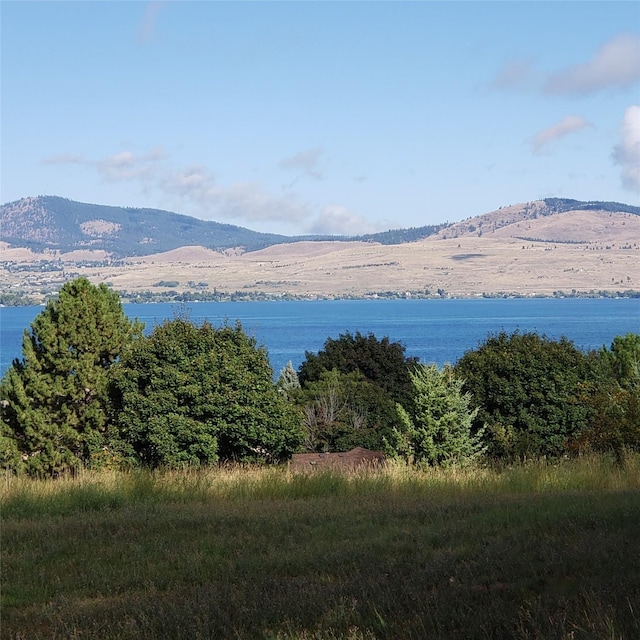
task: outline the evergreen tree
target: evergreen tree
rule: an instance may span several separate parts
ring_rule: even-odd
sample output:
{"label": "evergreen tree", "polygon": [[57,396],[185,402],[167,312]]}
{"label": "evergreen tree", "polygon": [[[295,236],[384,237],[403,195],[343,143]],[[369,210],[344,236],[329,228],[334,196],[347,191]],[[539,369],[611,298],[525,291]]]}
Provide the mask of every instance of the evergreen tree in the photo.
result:
{"label": "evergreen tree", "polygon": [[471,396],[462,392],[463,381],[456,378],[452,368],[448,366],[440,370],[434,365],[420,365],[410,373],[414,391],[413,406],[411,413],[398,404],[398,411],[402,425],[401,429],[395,429],[388,443],[390,453],[402,456],[413,463],[422,463],[432,465],[447,465],[465,463],[477,456],[482,450],[480,433],[472,434],[472,423],[478,409],[471,409]]}
{"label": "evergreen tree", "polygon": [[293,367],[292,363],[290,360],[280,373],[276,385],[279,393],[288,400],[291,396],[301,387],[297,373]]}
{"label": "evergreen tree", "polygon": [[94,286],[84,277],[64,284],[57,299],[49,302],[24,333],[22,348],[23,358],[14,360],[0,384],[0,400],[2,411],[2,452],[4,465],[36,475],[60,472],[99,459],[111,444],[108,419],[108,377],[110,368],[126,347],[142,334],[142,324],[127,319],[118,296],[104,285]]}

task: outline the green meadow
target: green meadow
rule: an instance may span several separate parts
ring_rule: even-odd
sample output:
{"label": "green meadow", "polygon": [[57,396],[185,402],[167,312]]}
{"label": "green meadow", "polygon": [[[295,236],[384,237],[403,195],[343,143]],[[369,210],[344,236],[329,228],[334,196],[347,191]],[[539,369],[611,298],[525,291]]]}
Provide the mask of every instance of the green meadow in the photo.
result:
{"label": "green meadow", "polygon": [[630,456],[621,466],[602,456],[501,468],[416,469],[399,466],[368,472],[294,474],[283,468],[231,467],[189,471],[84,472],[74,478],[40,480],[11,476],[2,478],[2,639],[45,639],[236,638],[295,639],[562,638],[635,639],[640,637],[640,456]]}

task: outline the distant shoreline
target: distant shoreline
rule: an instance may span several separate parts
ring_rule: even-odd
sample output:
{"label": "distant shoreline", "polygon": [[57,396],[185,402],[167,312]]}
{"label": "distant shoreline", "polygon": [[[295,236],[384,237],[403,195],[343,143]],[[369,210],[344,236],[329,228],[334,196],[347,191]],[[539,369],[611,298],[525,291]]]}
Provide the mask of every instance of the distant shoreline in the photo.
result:
{"label": "distant shoreline", "polygon": [[[626,291],[580,291],[570,292],[558,291],[551,295],[539,294],[525,294],[514,292],[502,292],[462,295],[428,295],[418,292],[390,292],[382,294],[330,296],[295,294],[286,294],[282,295],[258,292],[225,294],[218,293],[209,297],[190,291],[169,295],[148,291],[131,294],[125,292],[119,293],[122,304],[192,303],[275,302],[312,302],[350,300],[358,301],[411,300],[452,300],[497,299],[599,299],[640,298],[640,290],[630,290]],[[42,300],[34,300],[19,294],[11,294],[10,299],[6,301],[2,298],[8,297],[0,294],[0,308],[19,307],[44,306],[48,300],[55,299],[56,295],[52,294],[47,296]]]}

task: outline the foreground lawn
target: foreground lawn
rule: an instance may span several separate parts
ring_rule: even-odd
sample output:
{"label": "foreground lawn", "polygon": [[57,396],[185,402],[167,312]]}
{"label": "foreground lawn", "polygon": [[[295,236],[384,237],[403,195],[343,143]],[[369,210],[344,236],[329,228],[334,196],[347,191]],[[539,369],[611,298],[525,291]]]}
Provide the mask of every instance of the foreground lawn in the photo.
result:
{"label": "foreground lawn", "polygon": [[271,638],[277,639],[379,638],[629,638],[640,638],[640,460],[633,458],[623,470],[603,460],[586,460],[554,466],[535,465],[498,472],[485,470],[420,472],[399,468],[368,474],[293,475],[284,470],[218,470],[178,473],[87,474],[74,480],[38,481],[2,479],[2,638],[26,639],[51,638]]}

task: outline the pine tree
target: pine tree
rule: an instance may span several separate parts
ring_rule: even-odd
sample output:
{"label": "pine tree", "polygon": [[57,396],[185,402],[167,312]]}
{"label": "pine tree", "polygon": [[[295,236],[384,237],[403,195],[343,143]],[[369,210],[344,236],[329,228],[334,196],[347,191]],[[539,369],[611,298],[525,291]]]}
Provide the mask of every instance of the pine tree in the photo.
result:
{"label": "pine tree", "polygon": [[480,439],[481,434],[472,434],[472,422],[478,410],[471,409],[470,395],[462,392],[463,381],[455,377],[451,367],[446,366],[440,371],[436,365],[419,365],[410,373],[414,391],[413,406],[411,413],[398,404],[398,412],[403,426],[401,430],[395,430],[394,435],[389,444],[393,453],[398,454],[415,463],[425,463],[431,465],[443,465],[458,464],[473,459],[481,452]]}
{"label": "pine tree", "polygon": [[108,376],[110,367],[133,340],[141,335],[142,324],[127,319],[118,296],[104,285],[94,286],[84,277],[64,284],[57,299],[49,302],[24,333],[22,349],[23,358],[14,360],[0,384],[0,402],[2,410],[2,462],[5,466],[37,475],[56,473],[89,463],[93,457],[98,456],[109,446],[108,421]]}
{"label": "pine tree", "polygon": [[292,363],[290,360],[280,373],[276,385],[278,391],[284,398],[289,399],[294,391],[301,387],[297,373],[293,367]]}

